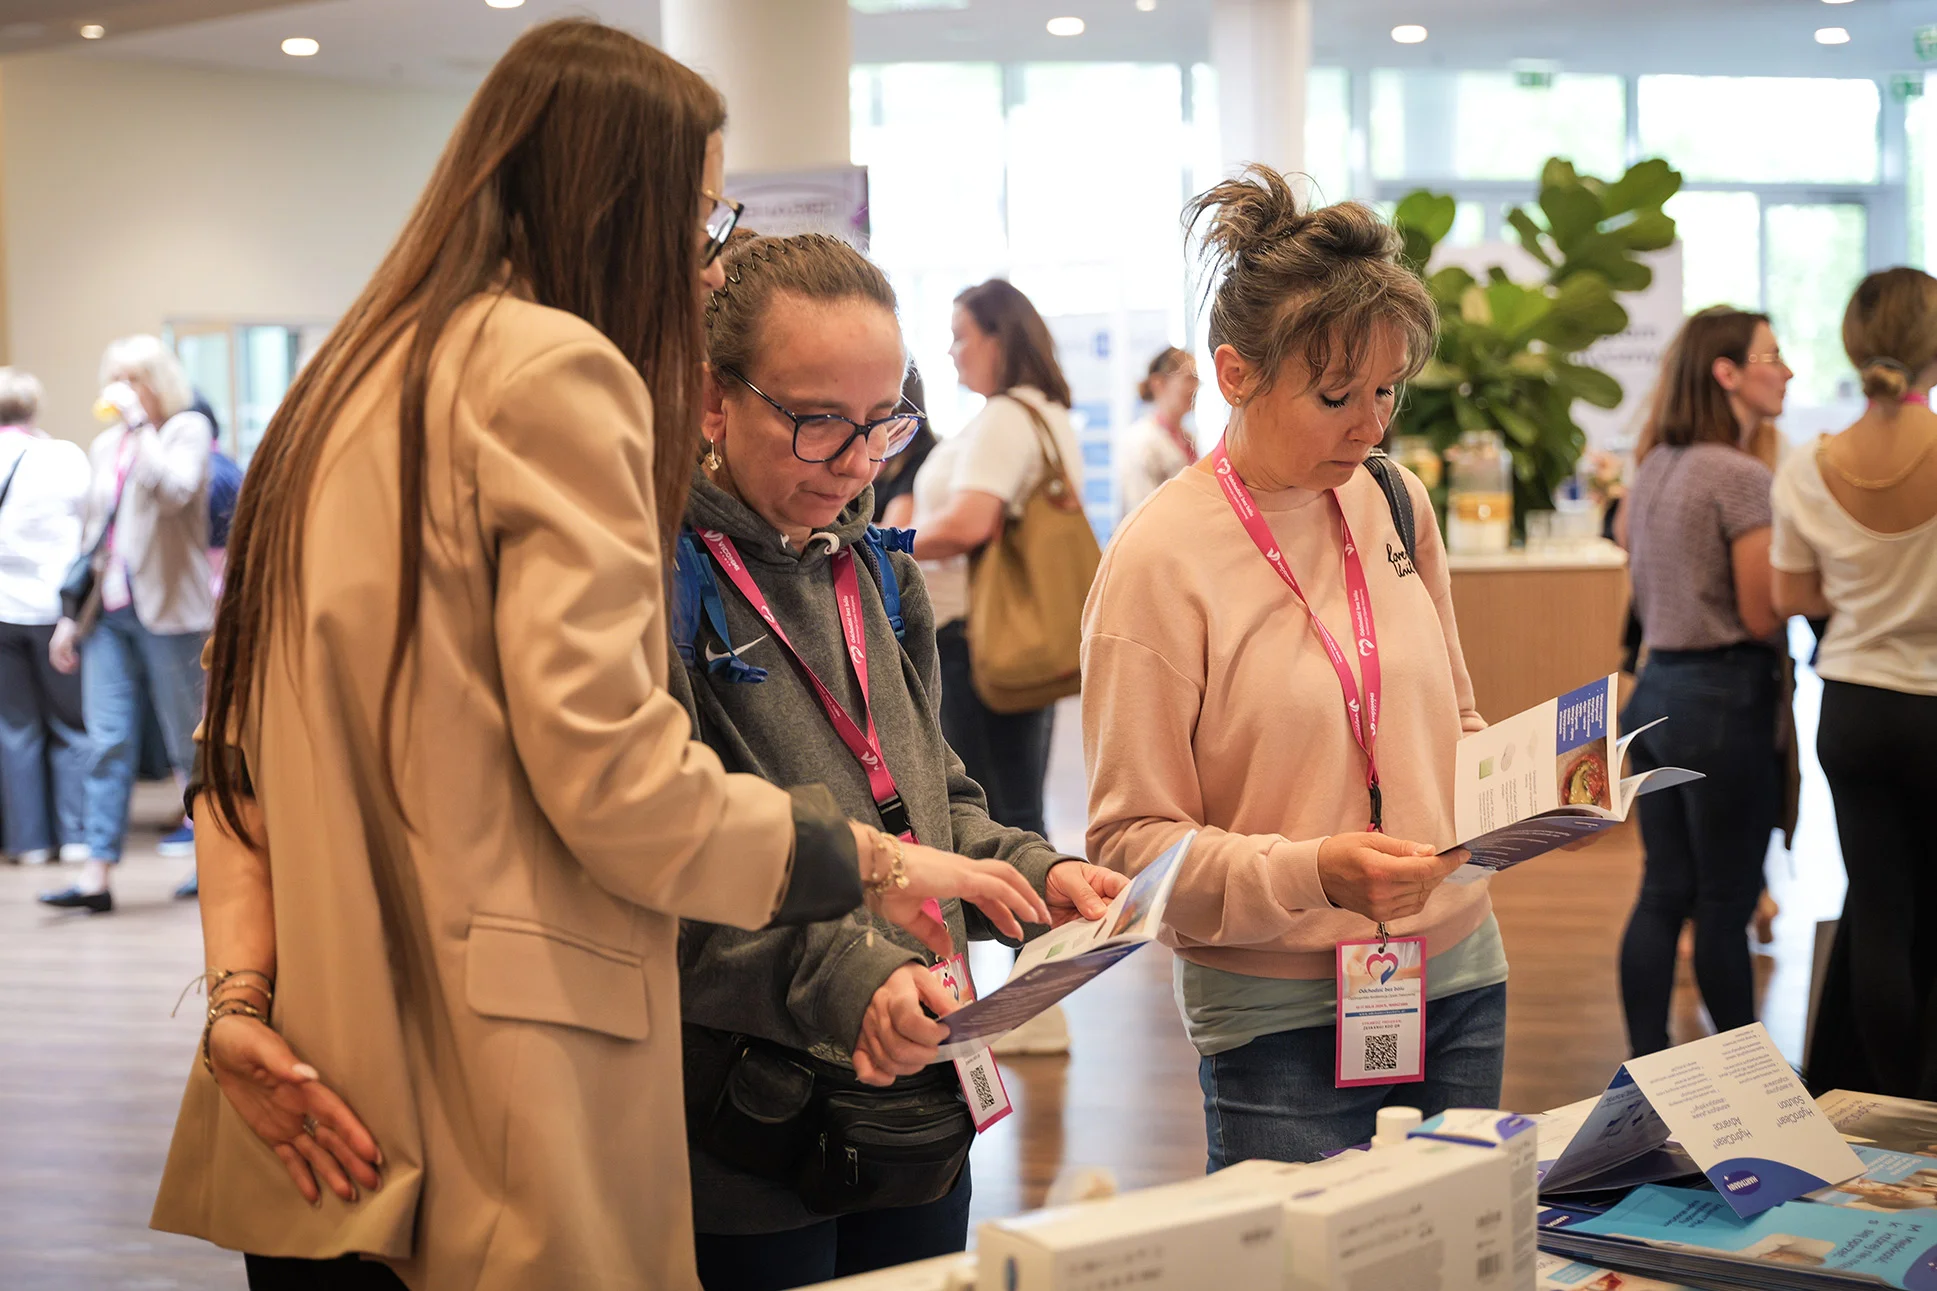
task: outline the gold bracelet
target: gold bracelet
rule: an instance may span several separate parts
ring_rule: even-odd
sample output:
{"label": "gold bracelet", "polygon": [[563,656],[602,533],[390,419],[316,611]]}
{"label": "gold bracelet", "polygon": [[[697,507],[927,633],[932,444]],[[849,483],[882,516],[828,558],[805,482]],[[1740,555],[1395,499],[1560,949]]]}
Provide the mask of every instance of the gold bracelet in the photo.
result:
{"label": "gold bracelet", "polygon": [[201,1040],[201,1058],[205,1068],[212,1076],[213,1072],[210,1050],[210,1041],[213,1025],[224,1017],[238,1015],[251,1017],[267,1025],[263,1012],[242,1001],[226,1000],[210,1006]]}
{"label": "gold bracelet", "polygon": [[906,868],[906,855],[900,839],[881,831],[875,831],[878,846],[892,857],[885,875],[878,874],[864,885],[871,895],[880,896],[891,890],[905,889],[910,883]]}

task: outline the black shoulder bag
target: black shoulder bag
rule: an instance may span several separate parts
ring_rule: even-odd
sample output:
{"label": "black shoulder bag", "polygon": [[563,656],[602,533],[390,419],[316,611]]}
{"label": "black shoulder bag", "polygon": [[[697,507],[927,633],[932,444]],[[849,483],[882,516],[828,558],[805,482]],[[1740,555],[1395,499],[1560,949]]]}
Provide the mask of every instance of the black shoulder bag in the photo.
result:
{"label": "black shoulder bag", "polygon": [[78,623],[96,597],[98,589],[98,575],[97,560],[114,526],[126,484],[125,479],[117,492],[101,530],[93,544],[73,560],[65,574],[59,589],[63,616]]}
{"label": "black shoulder bag", "polygon": [[1408,558],[1416,559],[1416,525],[1411,496],[1399,469],[1385,452],[1375,449],[1365,460],[1364,465],[1378,483],[1385,494],[1392,517]]}

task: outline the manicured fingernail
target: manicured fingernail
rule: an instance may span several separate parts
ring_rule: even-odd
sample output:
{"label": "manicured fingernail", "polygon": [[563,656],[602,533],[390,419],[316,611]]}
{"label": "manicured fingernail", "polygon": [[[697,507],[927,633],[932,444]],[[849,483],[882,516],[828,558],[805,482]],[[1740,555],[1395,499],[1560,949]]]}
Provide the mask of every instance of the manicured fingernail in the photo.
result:
{"label": "manicured fingernail", "polygon": [[300,1078],[307,1081],[315,1081],[320,1079],[320,1073],[313,1067],[305,1063],[296,1063],[292,1069],[293,1073]]}

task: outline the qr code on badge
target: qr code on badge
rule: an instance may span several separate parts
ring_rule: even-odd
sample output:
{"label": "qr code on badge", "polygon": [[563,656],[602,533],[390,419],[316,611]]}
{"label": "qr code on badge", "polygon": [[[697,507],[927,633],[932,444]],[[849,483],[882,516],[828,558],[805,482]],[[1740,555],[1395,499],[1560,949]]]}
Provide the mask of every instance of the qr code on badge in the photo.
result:
{"label": "qr code on badge", "polygon": [[1376,1033],[1364,1035],[1364,1054],[1363,1069],[1369,1072],[1384,1072],[1397,1071],[1399,1066],[1398,1033]]}
{"label": "qr code on badge", "polygon": [[986,1070],[980,1065],[969,1068],[978,1108],[985,1111],[994,1107],[997,1101],[992,1090]]}

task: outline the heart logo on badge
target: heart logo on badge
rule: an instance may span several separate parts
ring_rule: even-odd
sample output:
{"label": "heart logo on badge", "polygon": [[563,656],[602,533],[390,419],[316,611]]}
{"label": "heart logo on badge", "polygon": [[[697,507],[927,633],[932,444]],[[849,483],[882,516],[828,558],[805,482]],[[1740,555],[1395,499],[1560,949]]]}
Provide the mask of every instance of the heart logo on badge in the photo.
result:
{"label": "heart logo on badge", "polygon": [[1396,954],[1385,952],[1377,952],[1366,955],[1365,965],[1368,976],[1376,974],[1380,985],[1387,984],[1397,972],[1398,962]]}

